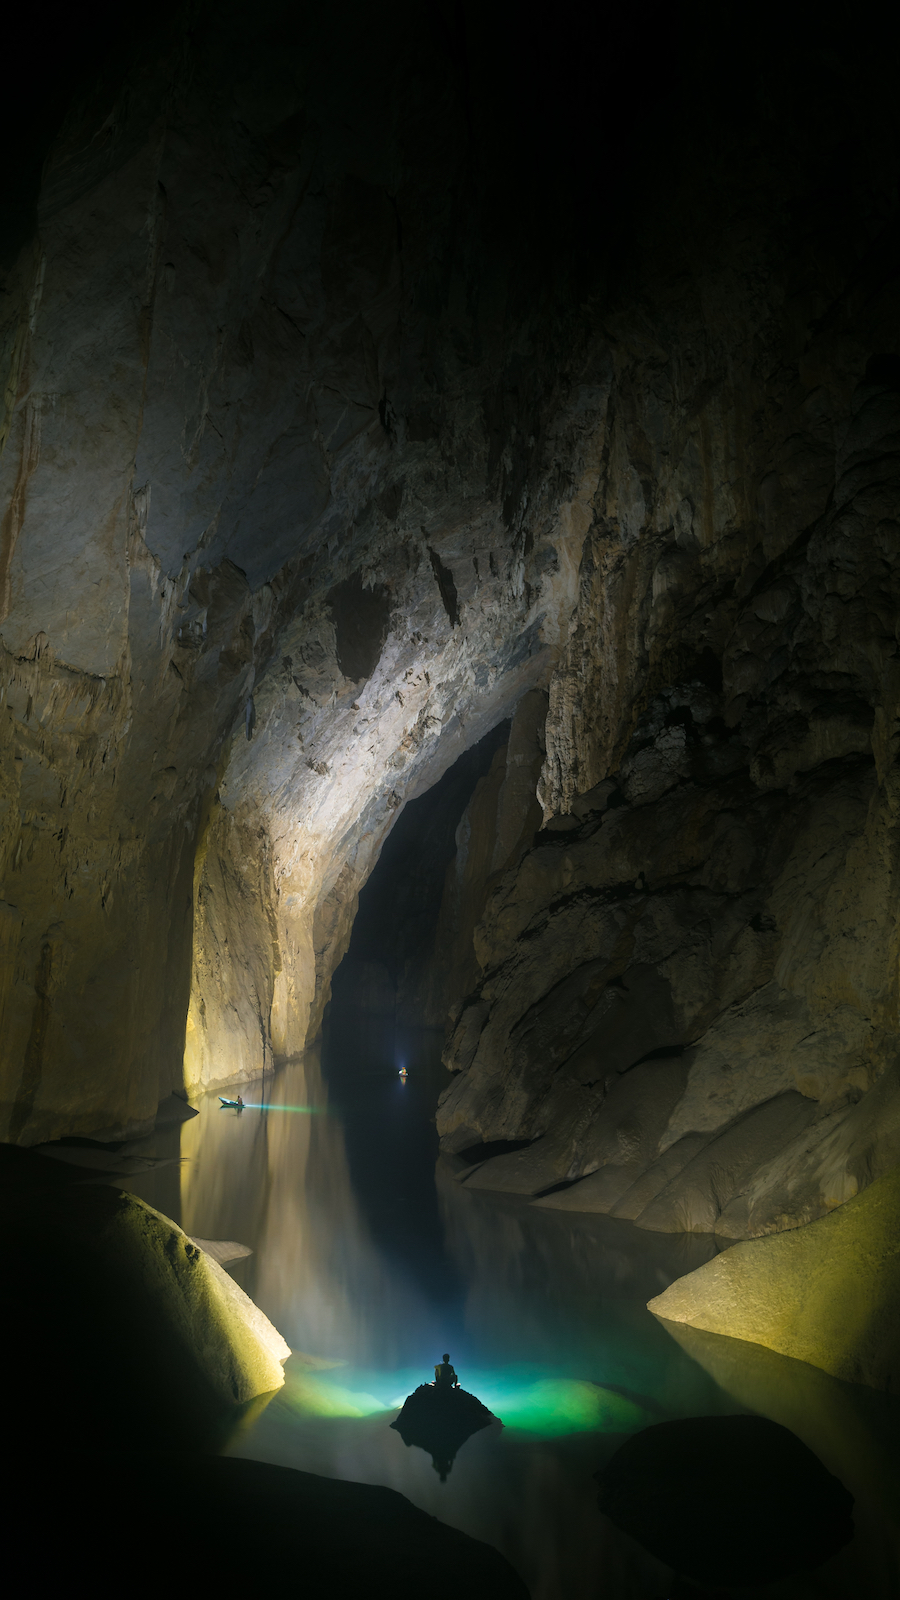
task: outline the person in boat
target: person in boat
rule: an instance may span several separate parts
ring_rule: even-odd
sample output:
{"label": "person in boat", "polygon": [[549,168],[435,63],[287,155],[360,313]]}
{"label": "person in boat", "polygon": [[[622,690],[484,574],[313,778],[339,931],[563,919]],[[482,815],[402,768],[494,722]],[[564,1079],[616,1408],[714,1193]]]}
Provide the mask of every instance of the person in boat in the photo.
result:
{"label": "person in boat", "polygon": [[239,1093],[236,1099],[235,1104],[237,1109],[244,1109],[244,1103],[240,1094]]}
{"label": "person in boat", "polygon": [[442,1389],[452,1389],[458,1387],[458,1379],[454,1369],[450,1363],[449,1353],[444,1353],[441,1363],[435,1365],[435,1387]]}

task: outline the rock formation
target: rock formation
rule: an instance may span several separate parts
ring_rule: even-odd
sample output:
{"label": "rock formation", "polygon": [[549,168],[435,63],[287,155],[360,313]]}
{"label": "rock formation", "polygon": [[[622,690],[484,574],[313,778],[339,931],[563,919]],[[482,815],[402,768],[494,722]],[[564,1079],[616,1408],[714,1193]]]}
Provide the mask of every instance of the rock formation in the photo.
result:
{"label": "rock formation", "polygon": [[291,1352],[283,1337],[219,1264],[167,1218],[95,1173],[86,1179],[82,1168],[3,1146],[0,1178],[8,1235],[7,1347],[15,1380],[8,1402],[10,1436],[15,1450],[33,1449],[35,1440],[58,1434],[61,1415],[68,1419],[67,1433],[88,1450],[121,1448],[137,1436],[145,1449],[205,1449],[219,1445],[252,1402],[279,1389],[284,1381],[282,1364]]}
{"label": "rock formation", "polygon": [[417,1446],[431,1455],[433,1468],[439,1473],[441,1482],[445,1482],[459,1450],[474,1433],[499,1421],[477,1397],[459,1388],[442,1391],[434,1384],[421,1385],[407,1397],[398,1415],[389,1425],[400,1434],[406,1447]]}
{"label": "rock formation", "polygon": [[[695,1417],[655,1425],[629,1438],[597,1476],[600,1487],[599,1503],[602,1511],[677,1572],[704,1586],[734,1585],[748,1589],[805,1570],[818,1568],[853,1538],[852,1496],[792,1431],[760,1416]],[[697,1515],[697,1505],[705,1507],[702,1523]]]}
{"label": "rock formation", "polygon": [[[438,921],[431,972],[410,978],[410,1005],[452,1025],[446,1060],[458,1075],[439,1112],[447,1149],[513,1142],[465,1180],[635,1219],[641,1227],[747,1237],[805,1224],[862,1190],[900,1158],[896,923],[900,402],[892,81],[871,41],[828,33],[800,45],[686,19],[673,56],[665,26],[573,17],[542,31],[486,8],[371,10],[349,3],[298,19],[277,5],[173,8],[68,86],[31,220],[26,196],[4,247],[0,587],[0,981],[3,1137],[20,1142],[145,1130],[169,1092],[237,1082],[316,1036],[364,882],[400,811],[505,719],[510,739],[464,807]],[[643,111],[636,115],[624,61],[641,61]]]}
{"label": "rock formation", "polygon": [[779,1237],[745,1241],[683,1277],[648,1303],[660,1318],[755,1343],[818,1367],[840,1378],[896,1393],[900,1368],[897,1334],[898,1303],[900,1299],[900,1171],[894,1170],[863,1193],[808,1227],[789,1231]]}
{"label": "rock formation", "polygon": [[398,12],[387,22],[354,5],[313,22],[289,21],[279,6],[161,12],[155,34],[79,88],[45,162],[34,235],[12,256],[3,285],[4,392],[0,633],[4,649],[2,786],[3,1133],[14,1140],[144,1129],[171,1088],[236,1081],[315,1035],[364,879],[397,812],[545,677],[563,641],[595,484],[600,398],[562,309],[547,318],[511,245],[493,241],[471,155],[454,41]]}
{"label": "rock formation", "polygon": [[[472,936],[481,974],[460,1009],[445,1059],[457,1075],[438,1116],[445,1149],[527,1140],[530,1147],[483,1162],[468,1182],[541,1196],[540,1204],[614,1212],[651,1229],[714,1231],[736,1239],[798,1226],[846,1200],[898,1161],[896,889],[897,855],[897,608],[900,525],[900,361],[895,346],[898,281],[889,260],[894,225],[886,191],[879,191],[877,142],[856,148],[859,211],[851,256],[817,211],[814,151],[775,172],[766,133],[737,151],[703,195],[687,180],[643,231],[638,298],[607,313],[591,361],[606,374],[600,467],[569,638],[551,681],[540,794],[545,825],[514,870],[491,881]],[[831,146],[829,182],[850,156]]]}
{"label": "rock formation", "polygon": [[47,1540],[46,1514],[33,1490],[32,1474],[20,1475],[9,1499],[15,1522],[29,1544],[43,1544],[42,1567],[51,1583],[64,1586],[100,1505],[104,1520],[103,1560],[119,1571],[128,1570],[147,1535],[148,1506],[175,1506],[179,1542],[177,1586],[192,1591],[251,1592],[262,1584],[277,1591],[295,1585],[300,1572],[306,1593],[316,1596],[366,1594],[374,1600],[414,1600],[426,1593],[434,1600],[454,1600],[463,1593],[475,1600],[529,1600],[522,1578],[498,1550],[435,1518],[389,1487],[318,1476],[271,1463],[237,1458],[120,1452],[90,1457],[64,1453],[39,1462],[42,1480],[54,1506],[53,1538]]}

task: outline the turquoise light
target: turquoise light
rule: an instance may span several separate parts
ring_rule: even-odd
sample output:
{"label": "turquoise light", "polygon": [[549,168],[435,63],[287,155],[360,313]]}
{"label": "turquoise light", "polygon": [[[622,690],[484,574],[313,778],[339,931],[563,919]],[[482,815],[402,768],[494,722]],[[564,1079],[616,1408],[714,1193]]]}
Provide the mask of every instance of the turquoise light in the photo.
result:
{"label": "turquoise light", "polygon": [[[550,1438],[581,1432],[631,1432],[654,1420],[637,1403],[598,1383],[558,1375],[545,1368],[467,1371],[465,1387],[477,1395],[510,1431]],[[288,1373],[287,1401],[300,1414],[336,1417],[366,1417],[381,1412],[397,1412],[407,1395],[423,1381],[423,1372],[411,1369],[389,1372],[343,1368],[340,1384],[335,1384],[327,1373]]]}
{"label": "turquoise light", "polygon": [[259,1109],[267,1111],[280,1111],[304,1114],[319,1114],[325,1111],[326,1107],[297,1105],[281,1105],[277,1104],[244,1102],[242,1109]]}

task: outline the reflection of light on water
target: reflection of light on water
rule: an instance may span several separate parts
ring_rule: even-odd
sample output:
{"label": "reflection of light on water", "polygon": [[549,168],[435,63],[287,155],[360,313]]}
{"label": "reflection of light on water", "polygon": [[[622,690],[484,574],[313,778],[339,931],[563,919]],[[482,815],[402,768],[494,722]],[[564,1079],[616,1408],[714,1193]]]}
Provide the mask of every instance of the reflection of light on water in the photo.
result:
{"label": "reflection of light on water", "polygon": [[361,1390],[353,1390],[324,1379],[305,1375],[289,1384],[286,1397],[288,1404],[292,1410],[308,1415],[320,1417],[366,1417],[392,1408],[379,1399]]}
{"label": "reflection of light on water", "polygon": [[253,1109],[258,1109],[266,1111],[276,1111],[291,1112],[303,1114],[323,1114],[326,1110],[325,1106],[296,1105],[244,1102],[240,1109],[246,1110]]}
{"label": "reflection of light on water", "polygon": [[[394,1167],[402,1172],[412,1146],[384,1140],[386,1129],[416,1123],[405,1108],[425,1109],[429,1082],[420,1057],[400,1049],[352,1058],[336,1114],[326,1114],[329,1099],[315,1051],[246,1086],[247,1093],[280,1093],[285,1099],[249,1103],[263,1114],[222,1116],[211,1092],[180,1131],[182,1167],[162,1170],[178,1177],[181,1199],[162,1205],[194,1236],[243,1242],[255,1252],[235,1266],[234,1275],[297,1352],[285,1363],[285,1384],[232,1453],[337,1478],[392,1487],[422,1509],[505,1552],[537,1600],[593,1600],[599,1590],[621,1593],[619,1557],[597,1515],[592,1474],[608,1449],[606,1440],[675,1414],[700,1415],[735,1408],[644,1309],[663,1266],[671,1278],[701,1263],[702,1241],[673,1242],[609,1219],[531,1208],[523,1198],[467,1191],[443,1162],[436,1175],[448,1255],[446,1276],[421,1282],[418,1263],[432,1260],[433,1235],[405,1249],[416,1223],[414,1195],[433,1204],[432,1169],[424,1160],[394,1200]],[[471,1436],[445,1484],[422,1449],[408,1448],[389,1424],[448,1347],[464,1389],[476,1395],[505,1424]],[[365,1193],[352,1180],[343,1129],[355,1115],[357,1160],[366,1148]],[[406,1064],[410,1082],[396,1078]]]}
{"label": "reflection of light on water", "polygon": [[588,1382],[562,1378],[543,1378],[523,1388],[506,1387],[501,1378],[493,1395],[487,1387],[484,1392],[485,1403],[493,1410],[497,1409],[506,1426],[546,1437],[557,1437],[578,1432],[626,1432],[646,1425],[649,1419],[641,1407],[621,1395]]}
{"label": "reflection of light on water", "polygon": [[374,1243],[350,1181],[341,1116],[332,1114],[315,1051],[278,1069],[274,1079],[247,1084],[247,1094],[279,1093],[284,1099],[245,1101],[244,1109],[225,1116],[211,1094],[199,1102],[200,1115],[183,1125],[182,1152],[191,1159],[181,1169],[181,1221],[189,1233],[205,1238],[235,1239],[253,1248],[238,1280],[296,1351],[329,1352],[329,1357],[396,1371],[410,1342],[438,1345],[437,1320],[414,1283],[395,1272]]}
{"label": "reflection of light on water", "polygon": [[[561,1437],[580,1432],[628,1432],[645,1426],[652,1420],[641,1406],[614,1391],[583,1380],[546,1375],[546,1369],[478,1370],[466,1374],[466,1386],[511,1430],[544,1437]],[[294,1412],[321,1417],[363,1417],[399,1409],[406,1397],[424,1380],[421,1371],[410,1370],[379,1373],[361,1368],[342,1371],[342,1383],[338,1386],[326,1374],[288,1374],[286,1399]]]}

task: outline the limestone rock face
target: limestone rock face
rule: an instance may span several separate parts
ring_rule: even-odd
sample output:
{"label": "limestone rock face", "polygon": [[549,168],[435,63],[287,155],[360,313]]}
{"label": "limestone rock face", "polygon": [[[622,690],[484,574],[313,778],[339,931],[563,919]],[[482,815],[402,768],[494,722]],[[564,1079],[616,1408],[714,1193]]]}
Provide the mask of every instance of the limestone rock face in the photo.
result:
{"label": "limestone rock face", "polygon": [[[139,1133],[172,1088],[236,1081],[314,1036],[367,874],[398,811],[548,675],[564,639],[597,476],[603,386],[584,368],[571,300],[549,319],[525,281],[517,242],[491,234],[483,207],[494,178],[470,182],[474,116],[451,40],[402,11],[376,21],[362,5],[291,22],[268,5],[203,13],[164,7],[124,58],[92,61],[47,158],[33,235],[13,258],[0,287],[4,407],[0,424],[0,998],[3,1046],[0,1135],[32,1143],[68,1132]],[[479,132],[488,163],[507,160],[490,127]]]}
{"label": "limestone rock face", "polygon": [[227,1404],[239,1404],[283,1386],[282,1364],[291,1350],[271,1323],[210,1254],[194,1245],[177,1225],[131,1195],[118,1195],[110,1216],[96,1238],[85,1237],[85,1247],[99,1253],[121,1284],[127,1284],[135,1295],[144,1295],[160,1321],[162,1338],[179,1342],[200,1368],[204,1378]]}
{"label": "limestone rock face", "polygon": [[886,1390],[896,1390],[900,1360],[897,1320],[900,1291],[900,1173],[896,1169],[836,1211],[808,1226],[776,1237],[742,1242],[673,1284],[648,1305],[660,1318],[759,1344],[823,1369],[836,1377]]}
{"label": "limestone rock face", "polygon": [[537,1141],[513,1157],[496,1156],[468,1180],[480,1186],[507,1186],[535,1194],[565,1182],[573,1186],[546,1198],[549,1205],[609,1210],[661,1231],[696,1230],[741,1237],[800,1225],[855,1193],[897,1160],[896,995],[887,864],[897,845],[891,806],[869,764],[811,774],[788,791],[758,791],[744,773],[720,785],[687,782],[651,806],[601,805],[564,833],[547,831],[491,895],[475,941],[484,975],[460,1015],[445,1057],[460,1073],[441,1102],[439,1127],[449,1150],[500,1139]]}
{"label": "limestone rock face", "polygon": [[[591,1199],[667,1226],[719,1226],[728,1236],[798,1224],[842,1201],[895,1160],[896,924],[900,398],[891,150],[894,88],[868,40],[861,58],[806,40],[800,63],[759,37],[755,54],[687,21],[675,56],[638,25],[555,20],[546,28],[357,3],[289,15],[269,0],[197,13],[175,4],[73,90],[43,171],[33,227],[2,256],[0,450],[0,1135],[14,1141],[145,1131],[172,1090],[238,1082],[315,1036],[366,878],[399,812],[493,727],[510,718],[510,742],[463,817],[423,1010],[454,1023],[448,1061],[461,1074],[440,1112],[447,1142],[530,1141],[509,1169],[529,1194],[599,1173]],[[645,108],[637,120],[620,62],[639,47]],[[594,62],[615,64],[598,118]]]}
{"label": "limestone rock face", "polygon": [[[804,237],[746,193],[727,227],[711,224],[712,191],[692,196],[693,216],[716,252],[701,268],[697,233],[673,227],[680,200],[676,185],[668,214],[674,231],[652,217],[641,240],[642,332],[608,319],[604,450],[569,638],[550,683],[544,766],[538,788],[545,826],[513,870],[490,883],[472,944],[482,973],[462,1003],[444,1059],[458,1075],[442,1101],[438,1125],[448,1151],[499,1140],[532,1141],[530,1149],[482,1163],[467,1181],[541,1195],[552,1207],[608,1209],[650,1228],[717,1230],[731,1239],[796,1227],[840,1204],[896,1162],[898,1011],[896,896],[898,857],[897,604],[900,582],[900,366],[889,331],[898,301],[897,277],[882,272],[880,224],[852,268],[816,229]],[[653,1063],[658,1087],[646,1097],[638,1076]]]}

